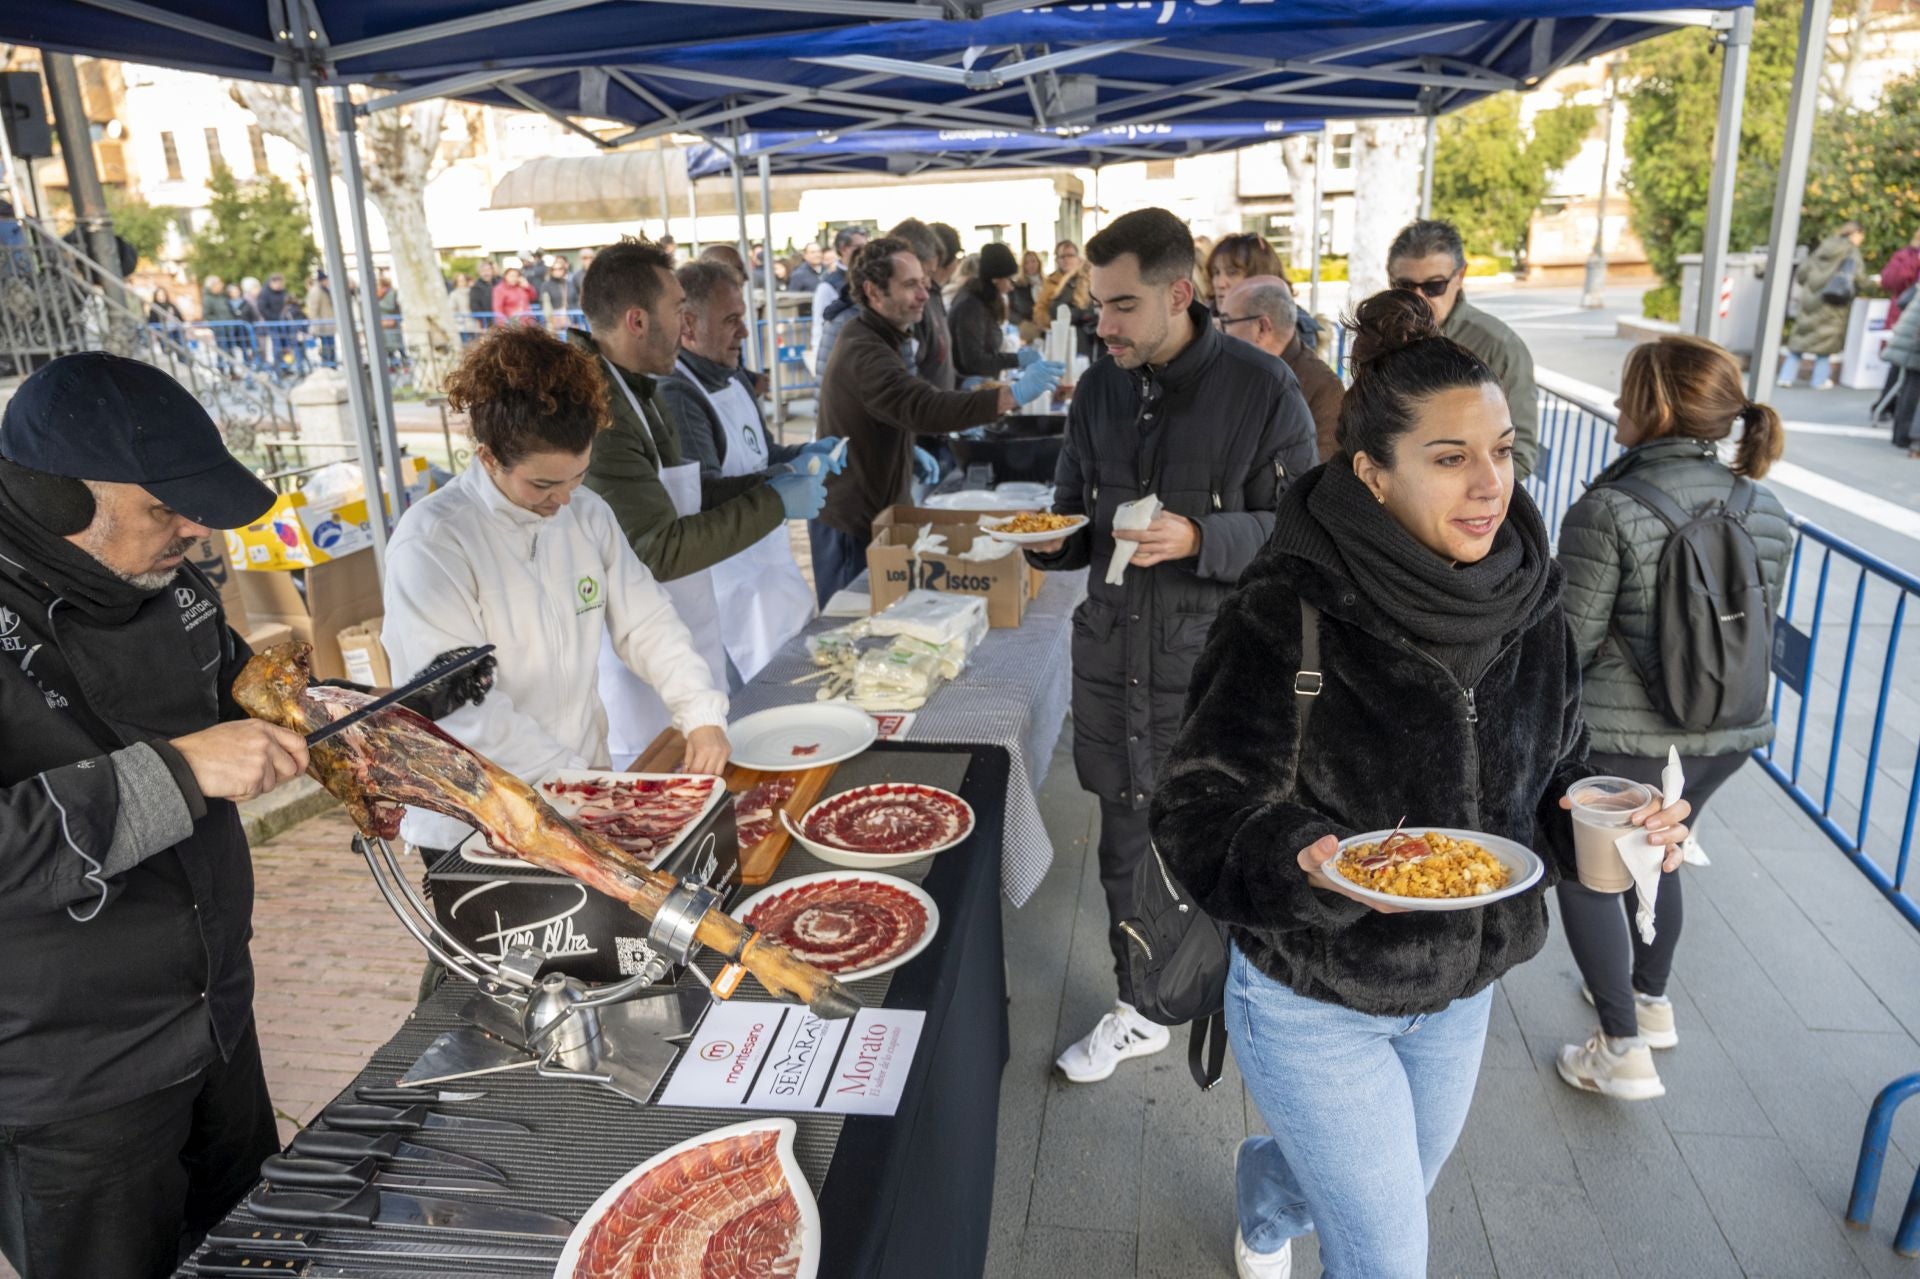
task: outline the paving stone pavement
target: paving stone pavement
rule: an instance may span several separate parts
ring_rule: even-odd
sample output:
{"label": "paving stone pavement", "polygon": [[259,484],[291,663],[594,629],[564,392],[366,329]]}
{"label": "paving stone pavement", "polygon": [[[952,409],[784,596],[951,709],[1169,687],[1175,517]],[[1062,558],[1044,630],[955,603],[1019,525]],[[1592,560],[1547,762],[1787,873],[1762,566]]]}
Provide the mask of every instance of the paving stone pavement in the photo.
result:
{"label": "paving stone pavement", "polygon": [[[1920,937],[1756,767],[1748,766],[1717,795],[1698,831],[1714,865],[1685,871],[1687,916],[1673,990],[1682,1045],[1655,1056],[1669,1093],[1655,1103],[1617,1103],[1568,1089],[1552,1065],[1561,1044],[1584,1040],[1595,1025],[1556,919],[1547,950],[1500,983],[1472,1114],[1430,1200],[1430,1275],[1546,1279],[1588,1275],[1844,1279],[1862,1276],[1920,1278],[1920,1264],[1895,1255],[1890,1242],[1920,1154],[1920,1104],[1897,1123],[1872,1228],[1851,1232],[1842,1221],[1868,1104],[1887,1081],[1920,1068]],[[1233,1275],[1232,1149],[1242,1137],[1264,1129],[1233,1068],[1215,1092],[1202,1095],[1187,1075],[1182,1034],[1164,1055],[1127,1063],[1104,1084],[1070,1086],[1051,1072],[1052,1057],[1091,1026],[1113,997],[1096,856],[1097,808],[1073,780],[1069,738],[1064,736],[1041,799],[1057,856],[1051,874],[1024,909],[1004,908],[1013,1053],[1003,1078],[995,1200],[987,1275],[992,1279],[1052,1279],[1061,1274],[1199,1279]],[[1295,1279],[1322,1274],[1311,1236],[1295,1242]]]}

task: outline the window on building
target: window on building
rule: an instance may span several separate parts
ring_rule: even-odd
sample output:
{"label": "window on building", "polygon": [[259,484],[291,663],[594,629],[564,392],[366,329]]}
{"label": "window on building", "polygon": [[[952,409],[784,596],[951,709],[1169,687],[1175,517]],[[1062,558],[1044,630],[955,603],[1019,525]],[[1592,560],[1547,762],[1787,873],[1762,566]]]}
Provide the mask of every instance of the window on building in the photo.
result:
{"label": "window on building", "polygon": [[1145,161],[1145,177],[1150,180],[1172,180],[1175,176],[1175,160],[1168,159]]}
{"label": "window on building", "polygon": [[1351,130],[1343,133],[1336,132],[1330,137],[1331,168],[1338,171],[1352,170],[1353,166],[1353,154],[1355,135]]}
{"label": "window on building", "polygon": [[249,138],[253,164],[256,176],[265,176],[269,171],[268,158],[262,129],[258,124],[248,126]]}
{"label": "window on building", "polygon": [[160,136],[167,179],[171,181],[180,181],[183,175],[177,146],[173,132],[162,132]]}
{"label": "window on building", "polygon": [[209,163],[211,169],[219,169],[227,166],[223,156],[219,134],[217,128],[209,127],[203,130]]}

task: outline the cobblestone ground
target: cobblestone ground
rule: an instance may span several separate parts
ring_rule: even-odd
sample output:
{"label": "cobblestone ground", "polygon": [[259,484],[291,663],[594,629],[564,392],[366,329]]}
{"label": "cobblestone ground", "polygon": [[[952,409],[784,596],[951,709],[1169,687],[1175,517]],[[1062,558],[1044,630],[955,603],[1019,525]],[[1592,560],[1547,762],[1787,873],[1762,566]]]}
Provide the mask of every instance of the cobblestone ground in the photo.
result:
{"label": "cobblestone ground", "polygon": [[352,1080],[373,1050],[388,1040],[414,1006],[424,956],[381,898],[362,859],[350,850],[351,823],[337,810],[309,820],[254,848],[256,891],[253,952],[257,978],[256,1010],[266,1072],[283,1142]]}

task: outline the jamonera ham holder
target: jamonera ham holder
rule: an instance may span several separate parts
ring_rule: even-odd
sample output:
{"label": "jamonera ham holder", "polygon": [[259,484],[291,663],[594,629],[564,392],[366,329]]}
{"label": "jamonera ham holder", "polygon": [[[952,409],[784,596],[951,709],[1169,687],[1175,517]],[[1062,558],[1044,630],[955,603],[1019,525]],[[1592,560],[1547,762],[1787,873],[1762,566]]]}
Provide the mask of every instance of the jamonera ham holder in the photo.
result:
{"label": "jamonera ham holder", "polygon": [[[493,850],[574,879],[620,901],[660,930],[667,922],[684,935],[677,960],[695,943],[733,961],[778,997],[805,1003],[818,1017],[850,1017],[860,1005],[838,981],[720,911],[710,891],[648,867],[604,839],[569,823],[538,795],[534,787],[483,758],[416,713],[396,705],[312,747],[309,772],[345,806],[365,842],[395,839],[405,805],[427,809],[475,826]],[[312,684],[309,645],[295,642],[276,646],[252,658],[234,685],[235,699],[250,714],[306,735],[370,700],[365,694]],[[731,986],[721,984],[716,993],[731,994]]]}

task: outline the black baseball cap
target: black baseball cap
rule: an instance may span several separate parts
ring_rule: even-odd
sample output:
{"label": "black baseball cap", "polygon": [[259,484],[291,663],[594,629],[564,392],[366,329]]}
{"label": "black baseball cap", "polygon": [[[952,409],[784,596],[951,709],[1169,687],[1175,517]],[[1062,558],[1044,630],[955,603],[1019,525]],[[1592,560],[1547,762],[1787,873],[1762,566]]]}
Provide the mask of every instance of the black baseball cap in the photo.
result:
{"label": "black baseball cap", "polygon": [[194,395],[163,371],[142,362],[98,350],[58,357],[23,380],[0,417],[0,456],[32,470],[76,479],[137,484],[187,518],[216,530],[243,527],[266,513],[275,500],[275,492],[228,452],[217,427]]}

